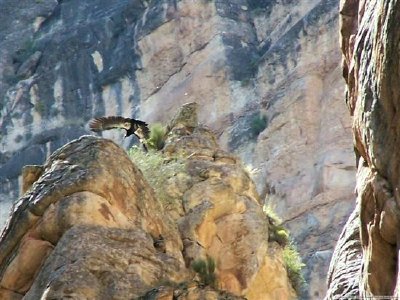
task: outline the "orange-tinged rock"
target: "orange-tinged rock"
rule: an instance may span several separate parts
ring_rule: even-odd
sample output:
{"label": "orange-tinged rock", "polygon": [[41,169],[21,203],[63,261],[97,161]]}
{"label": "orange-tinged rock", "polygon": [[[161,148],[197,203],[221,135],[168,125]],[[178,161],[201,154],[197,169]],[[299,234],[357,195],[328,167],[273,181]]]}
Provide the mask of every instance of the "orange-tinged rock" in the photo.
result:
{"label": "orange-tinged rock", "polygon": [[[286,274],[282,261],[275,263],[281,267],[273,272],[265,267],[268,250],[268,228],[266,216],[263,212],[254,184],[238,159],[229,159],[227,163],[222,163],[220,157],[229,157],[228,153],[224,155],[221,149],[215,149],[209,134],[205,134],[206,129],[195,128],[191,136],[185,133],[170,135],[166,142],[166,146],[169,150],[168,155],[183,155],[178,148],[175,152],[171,145],[182,144],[189,159],[187,166],[187,172],[192,178],[192,186],[183,193],[183,204],[186,214],[178,220],[181,233],[185,243],[185,258],[189,263],[208,256],[215,261],[216,267],[217,282],[219,287],[233,294],[243,296],[247,298],[251,295],[252,299],[271,299],[284,290],[285,299],[294,299],[295,295],[285,275],[278,275],[276,281],[281,281],[281,285],[267,285],[262,279],[267,271],[273,274]],[[196,156],[198,149],[204,150],[202,156]]]}
{"label": "orange-tinged rock", "polygon": [[22,294],[28,291],[41,265],[54,248],[52,244],[46,241],[34,239],[28,236],[22,241],[12,261],[8,266],[0,281],[0,286],[2,287]]}
{"label": "orange-tinged rock", "polygon": [[22,172],[22,193],[25,193],[32,185],[39,178],[43,172],[43,166],[33,165],[28,165],[23,167]]}
{"label": "orange-tinged rock", "polygon": [[21,300],[23,297],[23,295],[0,287],[0,299],[5,300]]}
{"label": "orange-tinged rock", "polygon": [[[273,299],[279,294],[286,299],[294,299],[295,295],[289,281],[278,251],[269,251],[267,218],[263,211],[254,184],[238,159],[219,149],[214,136],[207,128],[197,126],[196,105],[189,104],[170,122],[164,163],[177,159],[184,161],[184,166],[155,189],[164,189],[175,204],[165,211],[141,172],[122,149],[109,140],[87,136],[66,145],[53,153],[45,164],[43,173],[19,201],[0,241],[0,287],[22,295],[27,300],[46,299],[127,299],[150,296],[162,300],[179,299],[183,300],[200,299]],[[194,268],[192,262],[202,260],[207,260],[207,276]]]}
{"label": "orange-tinged rock", "polygon": [[[25,299],[33,299],[70,296],[94,299],[103,295],[108,298],[125,298],[141,294],[151,285],[165,277],[172,281],[180,281],[188,275],[181,252],[182,243],[179,234],[165,215],[152,190],[124,151],[111,141],[88,136],[68,144],[54,152],[43,167],[44,171],[29,191],[20,199],[8,224],[2,234],[0,245],[0,264],[1,286],[8,289],[25,295]],[[140,257],[146,252],[144,248],[148,248],[149,263],[144,263]],[[114,292],[109,286],[114,279],[120,283]],[[164,246],[154,246],[161,236]],[[135,290],[127,281],[137,282]],[[130,246],[131,251],[124,251],[124,246]],[[116,279],[125,274],[126,280]],[[134,279],[141,274],[141,282]],[[130,278],[126,273],[132,273]],[[78,236],[73,234],[79,232]]]}

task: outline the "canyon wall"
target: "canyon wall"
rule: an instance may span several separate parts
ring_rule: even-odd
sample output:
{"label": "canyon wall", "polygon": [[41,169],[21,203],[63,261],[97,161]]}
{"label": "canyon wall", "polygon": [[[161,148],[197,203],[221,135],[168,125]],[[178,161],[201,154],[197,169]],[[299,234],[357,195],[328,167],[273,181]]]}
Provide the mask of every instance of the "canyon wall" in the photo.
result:
{"label": "canyon wall", "polygon": [[328,281],[329,289],[326,299],[339,299],[351,296],[366,298],[374,298],[378,296],[390,296],[397,299],[399,295],[399,238],[400,210],[399,178],[400,162],[397,151],[399,146],[400,128],[398,117],[400,93],[398,83],[400,79],[400,30],[398,26],[400,17],[400,2],[392,0],[384,1],[350,1],[346,0],[341,2],[341,45],[343,57],[343,73],[347,83],[346,94],[346,101],[353,120],[352,127],[358,161],[357,182],[356,188],[357,196],[357,206],[342,235],[336,248],[334,258],[331,263]]}
{"label": "canyon wall", "polygon": [[[141,118],[149,122],[166,122],[183,103],[196,101],[199,105],[199,121],[214,129],[223,148],[237,153],[249,167],[264,202],[273,207],[291,231],[307,266],[306,276],[309,286],[303,297],[320,298],[325,292],[325,276],[333,247],[346,220],[354,205],[353,195],[355,166],[350,130],[350,119],[343,100],[344,84],[341,74],[338,40],[338,16],[339,4],[337,0],[304,2],[267,0],[187,1],[121,1],[117,4],[102,0],[56,2],[52,0],[20,1],[17,8],[12,0],[3,0],[0,53],[0,103],[1,109],[0,122],[1,134],[0,147],[1,217],[3,221],[12,202],[18,198],[22,166],[26,164],[41,164],[50,153],[66,142],[88,132],[86,123],[93,116],[116,114]],[[104,136],[112,139],[127,148],[134,143],[133,139],[123,140],[120,132],[106,132]]]}

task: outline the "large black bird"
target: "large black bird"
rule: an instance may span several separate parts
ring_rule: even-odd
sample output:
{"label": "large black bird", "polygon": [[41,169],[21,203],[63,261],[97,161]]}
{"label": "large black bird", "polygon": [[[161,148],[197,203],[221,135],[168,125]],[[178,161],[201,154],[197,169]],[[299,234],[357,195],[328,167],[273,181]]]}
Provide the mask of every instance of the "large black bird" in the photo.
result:
{"label": "large black bird", "polygon": [[121,117],[122,116],[110,116],[106,117],[100,117],[92,119],[89,124],[90,129],[95,132],[99,132],[105,130],[121,128],[126,130],[125,138],[133,134],[137,137],[144,147],[145,151],[147,151],[147,148],[145,144],[150,132],[148,126],[146,122],[134,119]]}

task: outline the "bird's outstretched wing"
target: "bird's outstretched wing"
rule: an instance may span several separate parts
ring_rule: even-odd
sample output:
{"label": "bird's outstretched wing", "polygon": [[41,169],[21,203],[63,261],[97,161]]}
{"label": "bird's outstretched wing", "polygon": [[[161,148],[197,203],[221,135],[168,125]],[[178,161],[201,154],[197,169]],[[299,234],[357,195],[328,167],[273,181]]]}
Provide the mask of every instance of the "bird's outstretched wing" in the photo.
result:
{"label": "bird's outstretched wing", "polygon": [[111,116],[107,117],[100,117],[92,119],[89,124],[90,129],[95,132],[112,129],[119,128],[129,130],[131,126],[131,119],[118,116]]}
{"label": "bird's outstretched wing", "polygon": [[148,139],[150,134],[150,131],[146,122],[138,120],[132,119],[131,120],[132,126],[134,134],[140,139],[142,140],[144,139]]}

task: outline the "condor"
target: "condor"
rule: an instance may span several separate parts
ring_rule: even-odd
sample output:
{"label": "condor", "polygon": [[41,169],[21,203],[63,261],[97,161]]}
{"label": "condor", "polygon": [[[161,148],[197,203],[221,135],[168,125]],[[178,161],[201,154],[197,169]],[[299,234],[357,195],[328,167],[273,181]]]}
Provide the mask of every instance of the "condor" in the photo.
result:
{"label": "condor", "polygon": [[125,129],[126,131],[125,138],[133,134],[137,137],[144,147],[145,151],[147,151],[147,148],[145,144],[147,139],[149,138],[149,132],[148,124],[143,121],[138,120],[134,119],[117,116],[110,116],[106,117],[100,117],[92,119],[89,124],[90,129],[95,132],[98,132],[111,129]]}

